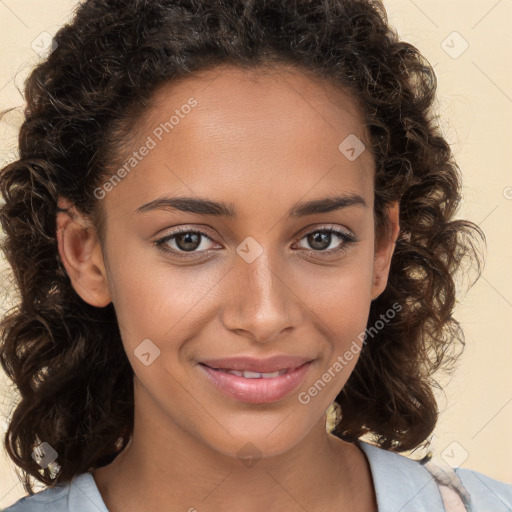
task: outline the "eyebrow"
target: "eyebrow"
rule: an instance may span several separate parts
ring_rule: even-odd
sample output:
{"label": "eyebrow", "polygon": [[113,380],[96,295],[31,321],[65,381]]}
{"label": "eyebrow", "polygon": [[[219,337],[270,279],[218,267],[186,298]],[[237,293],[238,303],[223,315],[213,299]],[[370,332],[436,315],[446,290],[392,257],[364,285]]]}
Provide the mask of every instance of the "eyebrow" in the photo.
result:
{"label": "eyebrow", "polygon": [[[207,215],[231,218],[236,218],[237,215],[235,206],[231,203],[218,202],[204,198],[190,197],[162,197],[145,204],[139,207],[134,211],[137,213],[144,213],[160,209],[167,210],[175,210],[202,215]],[[351,206],[358,205],[367,208],[368,206],[365,201],[360,195],[351,193],[344,195],[324,198],[301,203],[294,206],[288,213],[288,218],[297,218],[311,215],[331,212]]]}

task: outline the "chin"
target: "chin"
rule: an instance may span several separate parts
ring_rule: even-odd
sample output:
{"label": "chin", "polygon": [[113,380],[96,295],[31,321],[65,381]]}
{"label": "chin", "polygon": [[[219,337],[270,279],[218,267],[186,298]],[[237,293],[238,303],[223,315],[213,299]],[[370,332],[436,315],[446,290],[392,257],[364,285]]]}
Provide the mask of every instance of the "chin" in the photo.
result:
{"label": "chin", "polygon": [[[241,463],[249,465],[247,461],[263,459],[278,456],[291,450],[305,438],[309,431],[305,428],[305,422],[298,419],[290,420],[294,417],[293,413],[288,416],[284,415],[278,421],[272,420],[265,421],[262,417],[258,420],[253,419],[249,422],[242,423],[238,421],[237,425],[226,425],[226,429],[231,435],[219,427],[217,431],[219,435],[212,437],[213,431],[209,431],[207,436],[202,437],[202,441],[207,443],[214,450],[225,456],[239,459]],[[303,428],[297,429],[299,425]]]}

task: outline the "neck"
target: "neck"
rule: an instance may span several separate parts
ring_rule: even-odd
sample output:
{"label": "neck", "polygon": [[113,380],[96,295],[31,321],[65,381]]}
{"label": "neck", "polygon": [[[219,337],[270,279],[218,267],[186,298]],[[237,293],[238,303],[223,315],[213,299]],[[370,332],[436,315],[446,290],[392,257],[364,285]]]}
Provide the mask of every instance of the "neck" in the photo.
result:
{"label": "neck", "polygon": [[323,510],[371,511],[376,509],[370,470],[364,455],[358,447],[326,433],[324,416],[297,445],[278,455],[260,458],[256,447],[246,446],[246,458],[220,453],[174,423],[161,417],[156,410],[143,412],[136,408],[132,441],[112,463],[93,472],[97,486],[110,512],[128,512],[139,510],[168,511],[171,505],[173,510],[225,512],[235,510],[277,512],[296,510],[318,511]]}

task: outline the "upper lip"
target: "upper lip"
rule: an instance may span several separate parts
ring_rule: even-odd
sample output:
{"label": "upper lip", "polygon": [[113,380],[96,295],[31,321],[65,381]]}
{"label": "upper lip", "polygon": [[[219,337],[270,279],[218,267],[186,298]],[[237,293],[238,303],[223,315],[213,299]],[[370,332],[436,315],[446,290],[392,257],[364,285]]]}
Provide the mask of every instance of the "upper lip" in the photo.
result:
{"label": "upper lip", "polygon": [[298,356],[278,355],[264,359],[252,357],[242,356],[218,359],[212,359],[199,362],[214,369],[245,371],[252,371],[262,373],[269,373],[285,369],[292,370],[297,368],[312,360],[310,358]]}

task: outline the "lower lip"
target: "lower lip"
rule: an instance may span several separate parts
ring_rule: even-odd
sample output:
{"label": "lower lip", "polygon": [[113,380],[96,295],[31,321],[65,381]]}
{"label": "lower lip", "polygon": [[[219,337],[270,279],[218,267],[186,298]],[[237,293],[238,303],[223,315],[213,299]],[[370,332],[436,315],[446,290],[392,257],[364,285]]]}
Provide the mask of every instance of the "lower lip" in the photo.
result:
{"label": "lower lip", "polygon": [[219,391],[230,397],[246,403],[257,404],[268,403],[277,401],[288,395],[302,383],[312,362],[308,362],[292,371],[276,377],[251,379],[246,378],[214,369],[202,364],[198,365]]}

